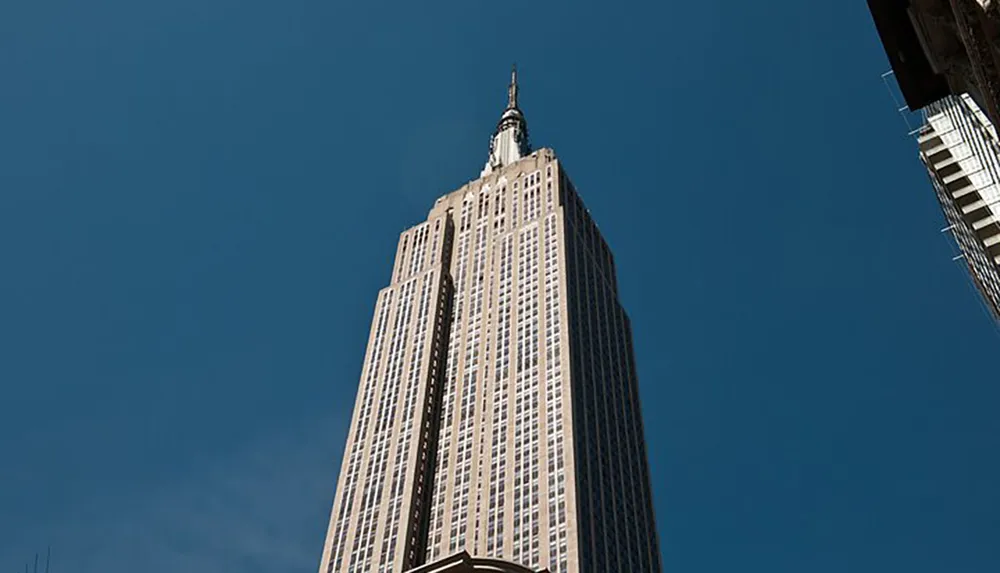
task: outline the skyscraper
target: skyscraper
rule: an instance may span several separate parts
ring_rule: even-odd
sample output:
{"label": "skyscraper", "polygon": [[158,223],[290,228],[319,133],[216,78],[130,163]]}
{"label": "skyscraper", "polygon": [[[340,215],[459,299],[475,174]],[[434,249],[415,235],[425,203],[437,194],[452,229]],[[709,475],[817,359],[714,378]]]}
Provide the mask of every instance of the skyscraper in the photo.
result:
{"label": "skyscraper", "polygon": [[921,158],[927,169],[950,230],[956,240],[973,281],[994,317],[1000,320],[1000,203],[1000,146],[995,128],[969,95],[947,97],[925,108],[926,121],[918,136]]}
{"label": "skyscraper", "polygon": [[492,138],[488,158],[479,178],[436,200],[426,221],[401,233],[390,283],[378,295],[355,407],[319,573],[398,573],[464,552],[477,558],[495,558],[554,573],[658,573],[661,569],[640,408],[630,322],[618,299],[614,260],[604,240],[552,149],[530,150],[527,122],[519,106],[516,69],[508,89],[508,102]]}

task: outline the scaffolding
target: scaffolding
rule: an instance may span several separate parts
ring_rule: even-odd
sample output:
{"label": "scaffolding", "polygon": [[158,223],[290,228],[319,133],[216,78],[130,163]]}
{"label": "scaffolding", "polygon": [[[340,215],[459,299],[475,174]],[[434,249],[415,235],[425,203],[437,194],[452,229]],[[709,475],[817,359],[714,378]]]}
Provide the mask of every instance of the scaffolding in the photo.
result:
{"label": "scaffolding", "polygon": [[914,111],[910,109],[906,103],[901,90],[895,79],[894,71],[890,70],[881,75],[881,79],[896,107],[897,112],[903,120],[907,128],[907,135],[914,138],[918,137],[927,124],[927,115],[925,111],[921,110]]}

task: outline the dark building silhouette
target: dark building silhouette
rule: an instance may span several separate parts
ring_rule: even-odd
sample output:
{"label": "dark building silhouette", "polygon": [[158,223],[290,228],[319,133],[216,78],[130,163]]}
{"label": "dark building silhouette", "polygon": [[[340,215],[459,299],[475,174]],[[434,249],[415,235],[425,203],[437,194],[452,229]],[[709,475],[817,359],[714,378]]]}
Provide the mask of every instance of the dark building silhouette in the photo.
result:
{"label": "dark building silhouette", "polygon": [[868,4],[881,40],[908,107],[912,110],[918,110],[949,95],[969,94],[995,125],[1000,123],[1000,9],[998,0],[868,0]]}

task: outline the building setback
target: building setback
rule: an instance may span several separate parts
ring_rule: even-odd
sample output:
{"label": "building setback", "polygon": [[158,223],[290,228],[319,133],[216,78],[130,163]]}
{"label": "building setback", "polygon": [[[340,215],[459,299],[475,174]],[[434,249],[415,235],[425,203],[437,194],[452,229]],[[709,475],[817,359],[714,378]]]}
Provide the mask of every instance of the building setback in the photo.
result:
{"label": "building setback", "polygon": [[489,156],[480,178],[436,200],[426,221],[401,233],[390,283],[378,295],[353,416],[319,573],[399,573],[417,568],[489,566],[489,559],[502,559],[523,568],[561,573],[659,573],[661,568],[639,398],[630,322],[618,299],[614,257],[552,149],[530,150],[526,120],[519,106],[515,70],[508,91],[508,102],[491,141]]}

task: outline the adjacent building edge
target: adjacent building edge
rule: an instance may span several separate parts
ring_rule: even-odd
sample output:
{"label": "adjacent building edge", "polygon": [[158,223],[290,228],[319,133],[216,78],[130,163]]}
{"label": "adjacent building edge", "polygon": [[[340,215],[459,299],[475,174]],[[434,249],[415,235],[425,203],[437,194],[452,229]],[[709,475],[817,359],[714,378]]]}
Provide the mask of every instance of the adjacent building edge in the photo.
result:
{"label": "adjacent building edge", "polygon": [[1000,14],[1000,3],[995,0],[868,0],[868,5],[882,43],[908,107],[916,111],[949,95],[969,94],[995,125],[1000,123]]}
{"label": "adjacent building edge", "polygon": [[917,132],[920,157],[927,170],[950,231],[962,253],[969,275],[995,321],[1000,323],[1000,145],[996,128],[1000,123],[1000,0],[868,0],[868,5],[898,86],[906,102],[905,109],[923,112],[925,123]]}

